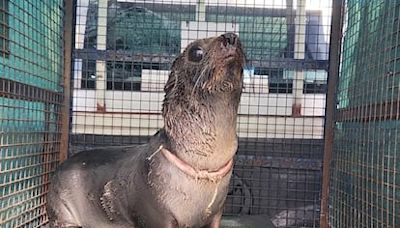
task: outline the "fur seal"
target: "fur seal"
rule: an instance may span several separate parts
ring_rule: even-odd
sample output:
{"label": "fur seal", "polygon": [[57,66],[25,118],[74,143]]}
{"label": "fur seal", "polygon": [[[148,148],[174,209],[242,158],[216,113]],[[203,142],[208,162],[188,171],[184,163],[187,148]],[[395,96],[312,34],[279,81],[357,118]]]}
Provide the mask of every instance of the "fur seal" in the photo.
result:
{"label": "fur seal", "polygon": [[115,228],[122,227],[150,228],[173,227],[219,227],[222,212],[232,171],[233,157],[237,149],[237,136],[236,132],[237,114],[243,83],[243,69],[245,57],[238,37],[231,32],[220,36],[194,41],[185,50],[174,62],[165,89],[165,96],[162,108],[164,127],[150,139],[148,144],[136,146],[112,147],[85,151],[75,155],[62,164],[53,176],[48,195],[48,205],[47,210],[51,227]]}

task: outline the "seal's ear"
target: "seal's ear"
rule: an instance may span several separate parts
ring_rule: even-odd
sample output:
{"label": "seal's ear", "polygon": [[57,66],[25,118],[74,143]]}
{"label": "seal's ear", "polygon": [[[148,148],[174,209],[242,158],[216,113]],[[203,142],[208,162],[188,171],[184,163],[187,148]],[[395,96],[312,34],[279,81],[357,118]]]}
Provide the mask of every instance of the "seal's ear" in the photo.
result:
{"label": "seal's ear", "polygon": [[171,94],[170,93],[170,92],[177,84],[177,79],[179,78],[177,78],[175,70],[172,69],[170,73],[167,81],[164,88],[165,95]]}
{"label": "seal's ear", "polygon": [[178,63],[179,65],[178,60],[181,58],[179,57],[173,60],[171,67],[171,71],[169,75],[166,83],[164,87],[164,91],[166,95],[170,93],[171,89],[173,89],[177,84],[177,79],[178,79],[176,75],[175,68],[175,67]]}

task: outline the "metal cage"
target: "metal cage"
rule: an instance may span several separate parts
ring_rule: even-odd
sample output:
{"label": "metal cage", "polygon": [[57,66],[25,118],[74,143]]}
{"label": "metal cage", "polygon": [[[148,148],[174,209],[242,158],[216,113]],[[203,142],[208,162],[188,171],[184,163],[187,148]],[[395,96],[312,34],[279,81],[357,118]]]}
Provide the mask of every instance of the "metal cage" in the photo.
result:
{"label": "metal cage", "polygon": [[400,168],[398,143],[399,139],[400,86],[399,65],[400,4],[395,1],[321,0],[225,0],[221,1],[207,0],[98,0],[50,1],[0,0],[0,227],[46,227],[46,195],[51,175],[63,159],[82,150],[105,146],[145,143],[163,124],[161,109],[164,94],[163,90],[172,62],[191,41],[228,32],[237,33],[242,41],[247,58],[244,74],[244,87],[239,109],[237,130],[239,139],[239,146],[224,212],[224,219],[251,216],[252,224],[262,221],[262,226],[295,227],[400,227]]}
{"label": "metal cage", "polygon": [[323,136],[328,63],[331,11],[331,3],[327,1],[250,1],[139,1],[122,1],[92,0],[88,1],[77,1],[76,10],[75,44],[73,52],[73,93],[71,142],[70,153],[73,154],[81,150],[105,145],[142,144],[162,126],[161,107],[163,96],[163,89],[172,61],[192,40],[229,32],[236,32],[240,37],[248,57],[245,72],[245,86],[239,110],[238,125],[239,147],[233,176],[225,210],[226,215],[250,214],[263,216],[270,219],[279,227],[293,227],[297,226],[316,227],[319,223],[320,198],[323,151]]}

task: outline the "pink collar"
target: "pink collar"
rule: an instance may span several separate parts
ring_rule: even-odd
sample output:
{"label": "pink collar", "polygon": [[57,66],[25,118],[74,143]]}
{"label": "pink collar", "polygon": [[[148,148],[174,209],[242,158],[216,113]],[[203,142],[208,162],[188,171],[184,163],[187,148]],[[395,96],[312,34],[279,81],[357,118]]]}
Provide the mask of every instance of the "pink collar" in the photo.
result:
{"label": "pink collar", "polygon": [[207,179],[212,181],[215,182],[221,179],[232,169],[233,163],[233,159],[229,160],[226,164],[215,171],[203,170],[198,170],[194,168],[179,158],[168,150],[162,147],[160,148],[162,153],[166,159],[177,167],[182,171],[188,175],[191,176],[196,179]]}

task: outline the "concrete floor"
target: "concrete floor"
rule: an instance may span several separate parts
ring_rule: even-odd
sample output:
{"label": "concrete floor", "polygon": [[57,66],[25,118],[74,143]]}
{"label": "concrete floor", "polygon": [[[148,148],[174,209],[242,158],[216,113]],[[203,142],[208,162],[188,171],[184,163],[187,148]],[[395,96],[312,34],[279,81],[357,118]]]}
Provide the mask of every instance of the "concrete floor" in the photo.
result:
{"label": "concrete floor", "polygon": [[[275,228],[275,227],[269,220],[264,217],[258,216],[224,216],[220,228]],[[48,224],[42,227],[45,228],[50,228]]]}
{"label": "concrete floor", "polygon": [[221,228],[276,228],[266,216],[252,216],[248,215],[250,216],[224,216],[222,221],[221,224]]}

